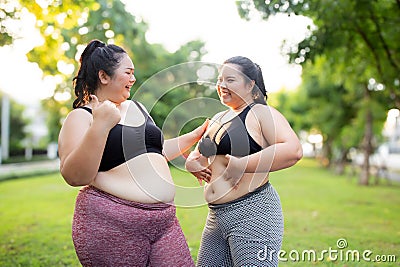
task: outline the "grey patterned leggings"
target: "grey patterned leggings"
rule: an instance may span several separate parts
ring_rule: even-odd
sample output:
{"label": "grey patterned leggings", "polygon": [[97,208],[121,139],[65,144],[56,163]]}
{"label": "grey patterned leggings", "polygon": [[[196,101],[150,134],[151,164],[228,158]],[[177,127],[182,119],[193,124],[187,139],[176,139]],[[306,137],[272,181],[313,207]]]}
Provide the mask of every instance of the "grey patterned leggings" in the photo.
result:
{"label": "grey patterned leggings", "polygon": [[283,235],[283,217],[279,195],[272,186],[269,182],[254,191],[238,199],[228,203],[212,205],[209,205],[209,212],[203,233],[198,256],[197,266],[201,267],[210,266],[226,267],[233,266],[278,266],[278,253],[281,247]]}

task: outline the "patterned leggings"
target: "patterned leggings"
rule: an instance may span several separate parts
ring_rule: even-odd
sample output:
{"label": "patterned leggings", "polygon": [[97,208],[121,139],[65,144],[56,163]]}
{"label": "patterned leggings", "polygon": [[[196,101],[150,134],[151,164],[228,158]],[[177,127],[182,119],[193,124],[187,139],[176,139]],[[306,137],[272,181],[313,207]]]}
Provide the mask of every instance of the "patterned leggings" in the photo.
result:
{"label": "patterned leggings", "polygon": [[88,185],[79,192],[76,202],[73,224],[72,236],[78,258],[83,266],[94,266],[98,267],[109,266],[115,267],[120,266],[185,266],[194,266],[185,238],[176,217],[175,206],[163,203],[151,204],[144,204],[121,199]]}
{"label": "patterned leggings", "polygon": [[281,247],[283,235],[283,216],[279,196],[271,184],[269,182],[252,192],[238,199],[228,203],[209,205],[209,212],[203,233],[198,257],[197,266],[226,266],[278,266],[278,253]]}

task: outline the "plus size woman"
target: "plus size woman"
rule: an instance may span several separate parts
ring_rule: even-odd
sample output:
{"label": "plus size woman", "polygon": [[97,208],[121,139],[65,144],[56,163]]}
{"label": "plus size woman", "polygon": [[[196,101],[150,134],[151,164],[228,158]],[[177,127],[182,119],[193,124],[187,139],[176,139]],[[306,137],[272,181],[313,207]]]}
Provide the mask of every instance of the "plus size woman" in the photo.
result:
{"label": "plus size woman", "polygon": [[186,168],[200,180],[206,180],[204,195],[209,207],[209,212],[203,233],[197,261],[197,266],[277,266],[283,235],[283,215],[279,196],[269,180],[269,173],[292,166],[302,157],[302,150],[299,140],[287,121],[280,112],[266,104],[266,91],[260,67],[247,58],[239,56],[226,60],[221,66],[216,87],[220,100],[228,109],[215,115],[211,120],[205,133],[199,142],[195,150],[191,152],[186,162]]}
{"label": "plus size woman", "polygon": [[81,56],[80,68],[76,77],[74,86],[76,98],[73,104],[73,109],[66,118],[59,135],[60,171],[66,182],[72,186],[82,186],[76,200],[72,236],[77,255],[83,266],[188,266],[194,265],[184,236],[175,213],[174,198],[175,188],[167,162],[184,152],[199,140],[204,131],[206,124],[191,132],[174,139],[164,140],[162,133],[144,107],[136,100],[129,100],[130,89],[136,80],[134,75],[135,67],[125,50],[118,46],[94,40],[87,45]]}

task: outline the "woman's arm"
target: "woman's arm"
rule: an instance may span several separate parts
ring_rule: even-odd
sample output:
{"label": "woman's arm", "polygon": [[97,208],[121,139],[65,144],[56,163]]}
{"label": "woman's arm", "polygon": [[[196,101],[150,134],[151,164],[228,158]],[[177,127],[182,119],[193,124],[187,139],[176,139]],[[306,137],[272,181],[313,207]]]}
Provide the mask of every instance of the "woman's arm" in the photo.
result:
{"label": "woman's arm", "polygon": [[168,161],[169,161],[181,155],[185,152],[197,142],[198,142],[205,131],[207,129],[209,120],[207,119],[202,125],[192,131],[188,133],[175,138],[169,139],[164,141],[164,144],[163,153],[167,160]]}
{"label": "woman's arm", "polygon": [[206,157],[202,156],[197,147],[196,148],[196,149],[190,153],[185,162],[185,168],[196,177],[199,182],[201,186],[203,179],[206,183],[210,182],[212,172],[209,166],[208,160]]}
{"label": "woman's arm", "polygon": [[254,106],[256,116],[259,122],[262,135],[270,145],[258,152],[245,157],[240,158],[234,157],[230,155],[226,155],[228,161],[227,174],[226,179],[233,179],[232,183],[235,184],[245,172],[251,173],[264,172],[270,172],[279,170],[293,166],[296,163],[302,158],[302,147],[297,136],[283,115],[275,109],[271,107],[259,105]]}
{"label": "woman's arm", "polygon": [[81,109],[73,110],[68,116],[62,126],[59,136],[59,143],[60,171],[66,182],[72,186],[80,186],[90,184],[96,177],[107,138],[109,131],[120,119],[120,114],[115,105],[106,101],[99,105],[96,97],[93,106],[93,118],[88,112]]}

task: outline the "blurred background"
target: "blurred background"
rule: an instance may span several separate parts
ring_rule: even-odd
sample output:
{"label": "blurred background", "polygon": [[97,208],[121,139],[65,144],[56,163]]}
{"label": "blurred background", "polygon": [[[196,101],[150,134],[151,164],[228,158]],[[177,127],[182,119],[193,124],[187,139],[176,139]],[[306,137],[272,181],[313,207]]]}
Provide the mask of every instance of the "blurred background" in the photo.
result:
{"label": "blurred background", "polygon": [[[57,160],[57,140],[60,127],[71,108],[74,97],[72,79],[77,72],[80,53],[90,40],[97,39],[122,46],[127,50],[135,65],[137,82],[131,94],[144,102],[154,98],[151,88],[139,92],[142,85],[156,74],[178,64],[199,61],[219,64],[229,57],[239,55],[247,56],[261,66],[269,95],[269,105],[274,106],[285,115],[302,140],[305,157],[316,157],[321,165],[339,174],[348,168],[359,173],[359,184],[367,185],[371,183],[371,175],[393,180],[399,179],[400,159],[400,26],[400,5],[398,1],[345,1],[318,1],[314,0],[292,1],[249,0],[237,1],[176,1],[102,0],[98,1],[46,0],[29,1],[21,0],[0,0],[0,32],[1,164],[3,173],[13,163]],[[158,125],[162,125],[175,105],[197,97],[216,98],[213,84],[198,82],[185,84],[156,100],[158,105],[150,110]],[[178,80],[190,72],[198,74],[193,80],[200,79],[196,65],[191,69],[183,68],[170,73],[151,84],[153,88],[161,87],[165,80]],[[184,132],[199,124],[195,120],[182,127],[170,131]],[[210,82],[216,77],[211,75]]]}
{"label": "blurred background", "polygon": [[[77,73],[80,54],[90,40],[97,39],[124,47],[134,62],[137,81],[132,90],[132,97],[143,103],[168,138],[186,132],[223,107],[214,91],[218,65],[230,57],[240,55],[248,57],[261,66],[268,92],[268,104],[283,113],[300,138],[303,146],[304,158],[293,167],[270,174],[271,181],[281,196],[285,219],[285,235],[281,249],[290,253],[289,260],[281,260],[280,266],[399,266],[400,238],[399,224],[400,216],[400,0],[240,0],[188,0],[184,1],[128,0],[0,0],[0,223],[0,266],[80,266],[71,239],[71,225],[75,199],[80,187],[69,187],[58,172],[57,140],[61,126],[72,106],[74,95],[72,80]],[[202,188],[189,173],[182,170],[182,158],[170,165],[177,191],[176,198],[177,214],[195,261],[208,208],[204,203]],[[332,248],[352,259],[327,256],[311,259],[291,252],[327,251]],[[368,260],[360,257],[355,251],[374,253]],[[337,246],[343,239],[348,247]]]}

